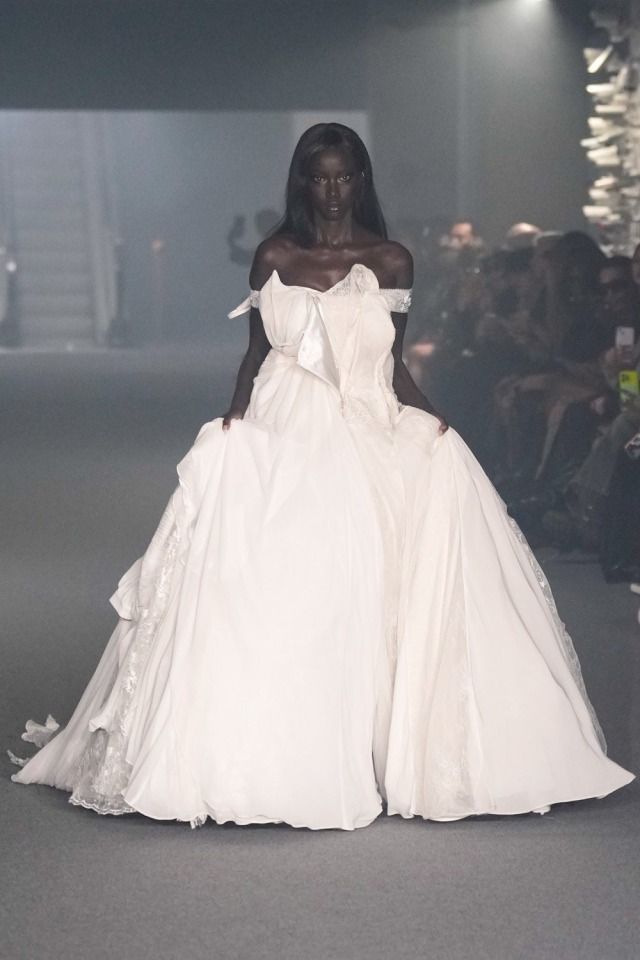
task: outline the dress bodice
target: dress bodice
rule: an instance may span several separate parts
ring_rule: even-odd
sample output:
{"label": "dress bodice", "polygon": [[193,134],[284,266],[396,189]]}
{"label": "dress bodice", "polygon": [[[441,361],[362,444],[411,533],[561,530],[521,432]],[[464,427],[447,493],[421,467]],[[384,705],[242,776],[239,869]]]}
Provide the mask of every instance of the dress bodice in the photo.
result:
{"label": "dress bodice", "polygon": [[345,415],[387,421],[393,411],[397,412],[397,401],[392,389],[393,361],[391,351],[396,335],[390,312],[408,312],[412,291],[381,289],[374,271],[361,264],[355,264],[344,278],[327,290],[320,291],[305,286],[284,284],[275,269],[260,291],[255,291],[228,316],[235,317],[255,306],[259,308],[267,338],[275,351],[293,360],[299,366],[323,380],[338,392]]}
{"label": "dress bodice", "polygon": [[[280,284],[291,289],[303,290],[322,295],[346,295],[353,292],[354,286],[358,289],[362,289],[364,275],[362,271],[372,274],[376,285],[378,280],[372,270],[359,263],[352,266],[346,275],[326,290],[322,291],[306,286]],[[381,288],[377,285],[377,290],[386,303],[391,312],[407,313],[411,305],[412,297],[412,290],[400,288]],[[261,290],[252,289],[248,301],[250,306],[260,309],[260,300]],[[273,274],[276,278],[280,279],[278,271],[274,269]],[[230,316],[237,315],[235,311]]]}

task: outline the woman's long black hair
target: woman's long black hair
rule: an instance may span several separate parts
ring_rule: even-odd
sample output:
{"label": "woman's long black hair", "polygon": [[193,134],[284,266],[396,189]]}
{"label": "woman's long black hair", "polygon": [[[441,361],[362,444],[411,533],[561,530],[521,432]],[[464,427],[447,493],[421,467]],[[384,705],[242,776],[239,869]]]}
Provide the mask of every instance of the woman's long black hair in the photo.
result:
{"label": "woman's long black hair", "polygon": [[353,218],[358,224],[387,240],[387,229],[373,183],[371,160],[365,145],[356,132],[345,125],[331,122],[315,124],[304,132],[296,145],[290,165],[286,191],[286,208],[284,217],[274,230],[274,234],[290,234],[300,246],[311,246],[316,238],[312,210],[309,197],[309,172],[312,159],[319,153],[330,148],[340,148],[349,151],[353,156],[358,172],[362,174],[362,182],[353,210]]}

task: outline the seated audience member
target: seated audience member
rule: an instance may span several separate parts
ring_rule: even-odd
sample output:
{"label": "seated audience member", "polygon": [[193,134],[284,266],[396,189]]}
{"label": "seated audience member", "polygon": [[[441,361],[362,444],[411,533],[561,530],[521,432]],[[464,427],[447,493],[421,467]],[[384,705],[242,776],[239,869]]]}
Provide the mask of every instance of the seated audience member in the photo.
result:
{"label": "seated audience member", "polygon": [[601,269],[599,276],[599,283],[603,298],[605,313],[611,327],[622,326],[631,326],[638,334],[640,325],[638,314],[640,310],[640,286],[634,279],[638,271],[638,266],[634,265],[633,259],[623,256],[613,256],[607,260]]}
{"label": "seated audience member", "polygon": [[507,231],[505,237],[505,247],[509,250],[516,250],[534,247],[538,239],[543,233],[540,228],[532,224],[524,222],[516,222]]}
{"label": "seated audience member", "polygon": [[601,351],[604,336],[601,322],[601,290],[599,277],[600,271],[607,261],[597,244],[587,235],[576,230],[562,236],[551,248],[544,260],[545,320],[547,335],[551,356],[560,360],[579,363],[592,361]]}
{"label": "seated audience member", "polygon": [[467,219],[461,219],[452,223],[448,232],[441,237],[440,244],[443,248],[460,253],[464,251],[471,251],[480,256],[484,250],[484,242],[481,237],[476,234],[473,222]]}
{"label": "seated audience member", "polygon": [[[434,351],[457,349],[460,338],[460,326],[458,322],[458,303],[464,286],[477,287],[475,277],[484,247],[482,239],[476,235],[472,222],[465,220],[452,222],[445,232],[438,232],[439,223],[434,223],[425,227],[423,231],[423,249],[422,264],[426,271],[428,290],[420,299],[419,309],[422,315],[418,320],[418,329],[413,343],[407,342],[405,361],[417,384],[424,383],[425,370]],[[438,362],[445,362],[442,356]]]}
{"label": "seated audience member", "polygon": [[542,288],[534,310],[532,326],[536,333],[538,371],[523,377],[510,377],[498,386],[496,393],[496,424],[503,441],[501,469],[503,485],[516,473],[520,486],[535,485],[543,474],[560,425],[570,404],[592,399],[602,392],[604,380],[599,360],[610,342],[609,327],[603,317],[599,272],[607,260],[595,243],[585,234],[574,232],[565,235],[553,243],[537,266],[543,273]]}
{"label": "seated audience member", "polygon": [[[640,325],[640,294],[633,281],[630,261],[627,257],[615,256],[606,261],[599,272],[598,279],[602,300],[601,318],[602,344],[606,349],[599,356],[599,366],[602,376],[602,392],[598,397],[589,399],[591,408],[601,415],[614,410],[617,403],[619,373],[623,370],[635,368],[637,360],[637,344]],[[630,332],[636,346],[616,346],[616,330],[620,327],[626,327]]]}
{"label": "seated audience member", "polygon": [[520,376],[535,368],[533,358],[541,351],[530,322],[530,309],[536,293],[536,286],[531,267],[533,255],[531,248],[514,251],[498,251],[482,259],[480,269],[462,278],[457,292],[449,339],[441,343],[439,351],[433,355],[433,363],[427,370],[427,387],[438,399],[451,421],[462,434],[486,468],[491,469],[493,435],[489,427],[492,413],[494,388],[506,375],[515,372]]}
{"label": "seated audience member", "polygon": [[604,504],[599,549],[599,558],[604,577],[609,582],[619,582],[640,583],[640,459],[631,459],[623,450],[619,453],[609,488],[609,492]]}
{"label": "seated audience member", "polygon": [[[640,376],[640,291],[633,281],[632,264],[627,257],[612,257],[599,274],[604,294],[605,312],[609,322],[614,343],[602,357],[602,369],[609,389],[591,402],[590,407],[600,416],[601,424],[599,434],[585,459],[569,483],[565,499],[574,525],[574,536],[583,543],[589,539],[599,541],[604,573],[608,579],[625,579],[625,571],[632,563],[633,548],[627,544],[624,516],[628,506],[630,525],[633,499],[618,494],[640,478],[637,465],[630,466],[623,450],[640,428],[640,395],[621,390],[619,376],[624,371],[633,371]],[[621,327],[633,332],[633,339],[625,337],[626,343],[619,343],[615,331]]]}
{"label": "seated audience member", "polygon": [[[523,367],[534,370],[546,356],[546,344],[536,312],[540,294],[540,281],[534,269],[535,254],[532,248],[523,247],[512,251],[502,252],[500,278],[493,281],[490,288],[492,293],[492,310],[479,320],[475,329],[475,341],[478,346],[485,342],[499,344],[501,349],[519,360],[512,367],[512,373],[523,372]],[[488,263],[486,274],[491,273]]]}

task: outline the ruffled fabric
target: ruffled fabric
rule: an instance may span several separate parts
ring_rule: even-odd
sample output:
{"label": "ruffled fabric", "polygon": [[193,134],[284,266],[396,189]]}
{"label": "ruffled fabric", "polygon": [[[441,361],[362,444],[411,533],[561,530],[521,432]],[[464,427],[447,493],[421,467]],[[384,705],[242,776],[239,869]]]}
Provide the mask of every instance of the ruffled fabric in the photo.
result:
{"label": "ruffled fabric", "polygon": [[29,738],[42,748],[13,778],[19,783],[47,783],[71,792],[71,802],[105,814],[140,813],[158,819],[252,823],[285,822],[298,827],[355,829],[373,821],[386,798],[388,813],[447,821],[475,814],[543,813],[554,803],[606,795],[634,778],[606,756],[604,739],[584,686],[575,650],[561,623],[545,576],[486,476],[455,430],[440,437],[436,418],[398,403],[392,388],[394,330],[389,305],[371,270],[357,264],[343,282],[325,293],[284,285],[275,272],[260,293],[260,313],[272,348],[256,378],[247,415],[224,432],[220,418],[205,425],[178,469],[178,484],[146,553],[123,576],[111,601],[120,620],[68,725],[56,733],[53,718],[29,728]]}

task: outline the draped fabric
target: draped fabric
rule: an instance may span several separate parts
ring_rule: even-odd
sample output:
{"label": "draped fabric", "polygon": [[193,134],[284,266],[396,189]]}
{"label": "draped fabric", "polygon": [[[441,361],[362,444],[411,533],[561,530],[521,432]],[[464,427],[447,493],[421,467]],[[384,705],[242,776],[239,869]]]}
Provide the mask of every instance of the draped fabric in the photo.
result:
{"label": "draped fabric", "polygon": [[[178,469],[179,482],[146,554],[124,575],[112,600],[120,621],[68,725],[56,733],[54,720],[38,732],[39,742],[54,735],[13,779],[22,783],[41,782],[70,791],[71,801],[104,813],[140,812],[152,818],[190,821],[285,822],[299,827],[352,829],[370,823],[387,803],[387,813],[444,820],[484,813],[545,812],[551,803],[605,796],[634,778],[606,756],[601,731],[584,687],[578,659],[557,612],[546,578],[482,469],[453,428],[439,436],[437,418],[399,403],[392,388],[393,309],[406,309],[408,293],[381,291],[373,271],[357,263],[342,282],[324,292],[284,284],[274,271],[257,300],[271,349],[257,375],[246,417],[223,432],[221,418],[205,424]],[[251,307],[250,297],[232,315],[239,316]]]}

